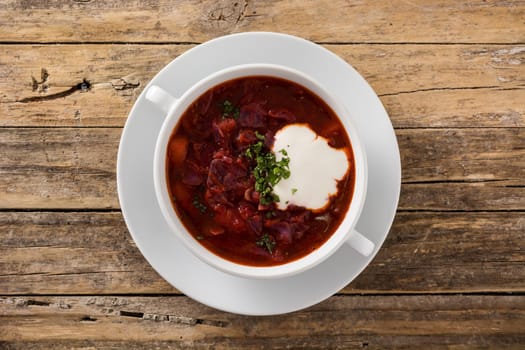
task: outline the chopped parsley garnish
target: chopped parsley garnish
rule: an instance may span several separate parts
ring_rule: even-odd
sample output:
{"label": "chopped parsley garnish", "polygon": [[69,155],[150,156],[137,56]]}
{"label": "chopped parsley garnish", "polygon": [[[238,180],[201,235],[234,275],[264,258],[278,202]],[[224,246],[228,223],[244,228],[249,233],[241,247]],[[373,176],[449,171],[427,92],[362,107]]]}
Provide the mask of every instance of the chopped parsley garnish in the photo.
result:
{"label": "chopped parsley garnish", "polygon": [[256,159],[257,156],[263,152],[262,149],[264,145],[262,141],[260,141],[251,145],[246,149],[245,154],[248,158],[252,159]]}
{"label": "chopped parsley garnish", "polygon": [[[273,202],[279,202],[279,197],[273,193],[273,186],[277,184],[281,179],[285,179],[290,176],[289,163],[290,160],[285,150],[278,151],[284,156],[278,162],[274,153],[263,149],[264,145],[263,141],[261,140],[249,146],[245,153],[248,158],[255,160],[257,164],[253,170],[253,174],[255,178],[255,190],[260,194],[260,204],[267,205]],[[260,133],[255,135],[259,138]]]}
{"label": "chopped parsley garnish", "polygon": [[197,196],[195,196],[192,203],[194,207],[198,209],[201,213],[205,214],[207,210],[207,206],[201,202]]}
{"label": "chopped parsley garnish", "polygon": [[273,250],[276,244],[274,238],[266,233],[264,233],[256,242],[257,246],[265,248],[270,254],[273,254]]}
{"label": "chopped parsley garnish", "polygon": [[225,100],[222,105],[223,112],[222,117],[225,118],[229,117],[234,119],[238,118],[240,114],[240,110],[239,107],[233,105],[229,100]]}
{"label": "chopped parsley garnish", "polygon": [[267,213],[266,211],[265,217],[269,219],[273,217],[275,217],[278,215],[273,211],[268,211]]}
{"label": "chopped parsley garnish", "polygon": [[292,195],[293,195],[298,191],[297,188],[292,188],[291,191]]}

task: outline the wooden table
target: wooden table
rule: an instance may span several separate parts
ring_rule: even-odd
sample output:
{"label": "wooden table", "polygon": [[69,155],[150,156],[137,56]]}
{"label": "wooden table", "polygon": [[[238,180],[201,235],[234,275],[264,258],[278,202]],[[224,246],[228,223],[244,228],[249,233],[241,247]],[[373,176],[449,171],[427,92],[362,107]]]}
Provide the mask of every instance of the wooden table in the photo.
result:
{"label": "wooden table", "polygon": [[[0,12],[0,349],[41,349],[260,348],[512,348],[525,349],[525,1],[353,1],[331,0],[307,1],[186,1],[2,0]],[[397,134],[403,165],[402,190],[397,216],[385,245],[365,272],[335,296],[306,310],[274,317],[248,317],[220,312],[187,298],[159,277],[142,257],[126,229],[117,201],[115,164],[119,138],[129,110],[147,82],[173,58],[200,43],[220,35],[243,31],[277,31],[298,35],[321,44],[353,65],[371,84],[386,107]]]}

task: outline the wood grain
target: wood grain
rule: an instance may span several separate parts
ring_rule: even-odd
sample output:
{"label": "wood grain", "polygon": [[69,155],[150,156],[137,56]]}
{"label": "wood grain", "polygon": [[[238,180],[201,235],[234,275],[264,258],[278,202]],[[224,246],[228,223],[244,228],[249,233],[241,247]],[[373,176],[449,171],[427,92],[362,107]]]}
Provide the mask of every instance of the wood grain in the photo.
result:
{"label": "wood grain", "polygon": [[[399,209],[438,210],[523,210],[525,206],[523,191],[525,176],[525,128],[496,128],[483,133],[476,129],[407,129],[397,130],[403,170],[403,183]],[[68,209],[119,209],[116,191],[116,158],[121,129],[105,128],[80,129],[0,128],[0,172],[3,180],[0,184],[0,209],[36,209],[45,208]]]}
{"label": "wood grain", "polygon": [[525,4],[521,1],[470,1],[466,3],[453,0],[441,1],[411,1],[381,2],[330,0],[257,1],[245,0],[196,1],[140,0],[123,2],[113,1],[71,1],[31,0],[27,1],[7,0],[0,7],[0,38],[6,42],[201,42],[220,35],[244,31],[277,31],[303,36],[311,40],[325,42],[410,43],[417,42],[440,43],[525,43]]}
{"label": "wood grain", "polygon": [[0,250],[8,255],[0,258],[0,294],[23,293],[112,293],[173,293],[174,289],[158,276],[136,248],[122,218],[120,213],[47,213],[0,213],[0,229],[3,243]]}
{"label": "wood grain", "polygon": [[[106,0],[5,0],[0,2],[0,237],[0,349],[228,349],[251,348],[286,349],[524,349],[525,343],[525,84],[525,2],[521,0],[439,0],[368,1],[356,0],[200,0]],[[116,189],[116,154],[121,133],[131,106],[153,76],[170,61],[200,43],[221,35],[246,31],[275,31],[298,35],[323,45],[355,67],[378,93],[396,129],[403,169],[399,210],[385,244],[364,272],[335,296],[303,311],[272,317],[245,317],[218,311],[191,300],[161,278],[145,260],[133,242],[119,210]]]}
{"label": "wood grain", "polygon": [[[409,212],[397,214],[393,227],[382,249],[364,273],[341,292],[346,294],[365,293],[508,292],[525,292],[525,258],[522,253],[525,240],[525,219],[522,213],[457,213]],[[120,213],[0,212],[0,295],[37,294],[146,294],[155,293],[174,294],[179,293],[155,273],[134,245]]]}
{"label": "wood grain", "polygon": [[[432,127],[525,127],[525,63],[525,45],[324,45],[355,67],[379,94],[396,128]],[[0,126],[123,126],[130,109],[143,88],[159,70],[173,59],[193,46],[187,45],[4,45],[0,47],[0,74],[6,78],[0,81]],[[73,90],[85,80],[90,83],[85,88]]]}
{"label": "wood grain", "polygon": [[29,208],[33,207],[46,208],[118,208],[118,202],[116,191],[116,157],[121,129],[9,129],[0,129],[0,153],[3,157],[0,161],[0,170],[3,180],[0,186],[2,208]]}
{"label": "wood grain", "polygon": [[244,317],[217,311],[194,302],[185,297],[14,297],[0,297],[0,335],[4,348],[14,349],[29,345],[39,350],[46,345],[61,349],[71,347],[83,349],[95,345],[104,349],[110,348],[111,342],[122,341],[131,342],[131,348],[150,348],[154,345],[163,348],[203,348],[232,349],[263,344],[265,348],[385,348],[418,348],[429,345],[433,348],[507,348],[518,349],[525,339],[525,296],[449,296],[367,296],[335,297],[305,310],[285,315],[270,317]]}

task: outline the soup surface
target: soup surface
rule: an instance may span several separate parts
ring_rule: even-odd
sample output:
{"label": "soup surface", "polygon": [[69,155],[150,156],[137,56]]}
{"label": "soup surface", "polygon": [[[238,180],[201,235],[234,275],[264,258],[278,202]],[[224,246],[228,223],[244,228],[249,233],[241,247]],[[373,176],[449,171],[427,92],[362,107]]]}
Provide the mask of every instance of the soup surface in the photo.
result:
{"label": "soup surface", "polygon": [[[305,88],[287,80],[263,76],[252,76],[229,81],[213,87],[191,104],[182,116],[170,138],[167,155],[167,181],[174,208],[188,231],[207,249],[229,261],[252,266],[269,266],[283,264],[300,258],[315,250],[330,238],[341,222],[349,206],[352,197],[355,177],[353,154],[349,138],[337,116],[320,98]],[[314,208],[294,205],[292,200],[282,201],[273,191],[274,186],[289,178],[300,178],[300,174],[290,174],[290,168],[307,172],[304,168],[290,166],[293,162],[286,150],[273,150],[275,135],[289,126],[293,126],[312,131],[333,150],[346,155],[347,170],[339,179],[333,179],[335,192],[326,194],[326,205]],[[298,189],[291,187],[289,197],[293,199]],[[313,183],[307,190],[316,191],[318,187]],[[311,151],[312,163],[319,161]],[[297,149],[292,154],[300,154]]]}

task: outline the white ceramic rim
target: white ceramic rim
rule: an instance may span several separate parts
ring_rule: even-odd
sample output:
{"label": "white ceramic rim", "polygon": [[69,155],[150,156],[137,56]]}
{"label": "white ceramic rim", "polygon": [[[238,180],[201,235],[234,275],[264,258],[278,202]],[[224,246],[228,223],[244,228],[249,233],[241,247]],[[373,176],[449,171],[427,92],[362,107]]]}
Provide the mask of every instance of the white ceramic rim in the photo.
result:
{"label": "white ceramic rim", "polygon": [[[172,232],[178,237],[193,254],[208,264],[224,272],[247,278],[280,278],[290,276],[302,272],[315,266],[331,256],[346,240],[350,239],[363,207],[365,201],[368,175],[365,151],[357,130],[346,108],[321,84],[302,72],[291,68],[275,64],[257,63],[251,63],[229,67],[214,73],[202,79],[186,91],[171,107],[163,124],[157,140],[154,156],[154,182],[157,199],[163,215]],[[267,267],[258,267],[238,264],[225,259],[211,252],[196,240],[186,229],[178,217],[168,194],[166,176],[166,155],[168,141],[177,123],[190,104],[209,89],[223,82],[246,76],[274,76],[292,81],[306,87],[322,99],[327,105],[331,107],[344,126],[351,142],[355,164],[355,176],[354,191],[348,212],[343,221],[331,237],[318,249],[302,258],[285,264]]]}

